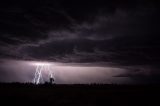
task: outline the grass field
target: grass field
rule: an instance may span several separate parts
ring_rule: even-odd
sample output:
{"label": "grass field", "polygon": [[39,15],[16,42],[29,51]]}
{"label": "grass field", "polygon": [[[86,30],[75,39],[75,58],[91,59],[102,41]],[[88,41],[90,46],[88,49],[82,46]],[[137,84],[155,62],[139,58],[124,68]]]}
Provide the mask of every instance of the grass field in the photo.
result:
{"label": "grass field", "polygon": [[124,106],[140,106],[142,105],[157,106],[160,101],[160,86],[158,85],[103,85],[99,84],[83,85],[79,84],[73,85],[58,85],[54,84],[52,85],[48,84],[36,85],[32,84],[28,84],[12,83],[8,84],[2,83],[4,84],[0,84],[0,101],[5,104],[4,106],[8,104],[17,105],[34,105],[39,106],[37,105],[50,106],[102,106],[113,106],[111,105],[117,106],[115,105]]}

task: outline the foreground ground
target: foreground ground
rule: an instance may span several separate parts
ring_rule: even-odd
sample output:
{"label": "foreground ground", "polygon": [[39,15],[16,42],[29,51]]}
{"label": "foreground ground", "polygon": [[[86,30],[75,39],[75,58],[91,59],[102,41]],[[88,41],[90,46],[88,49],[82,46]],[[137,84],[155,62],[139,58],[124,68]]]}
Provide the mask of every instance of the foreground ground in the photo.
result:
{"label": "foreground ground", "polygon": [[0,101],[6,105],[8,104],[17,105],[34,105],[39,106],[37,105],[49,106],[47,105],[54,106],[99,106],[103,105],[113,106],[111,105],[117,106],[115,105],[124,106],[138,106],[145,105],[152,106],[160,104],[160,86],[158,85],[52,85],[46,84],[42,85],[26,84],[22,84],[15,83],[11,84],[0,84]]}

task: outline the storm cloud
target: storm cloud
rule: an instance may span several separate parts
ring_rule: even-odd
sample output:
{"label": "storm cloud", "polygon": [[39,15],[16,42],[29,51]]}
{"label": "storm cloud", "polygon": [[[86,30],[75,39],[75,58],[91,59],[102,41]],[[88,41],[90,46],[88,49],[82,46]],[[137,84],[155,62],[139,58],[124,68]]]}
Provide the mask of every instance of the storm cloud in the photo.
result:
{"label": "storm cloud", "polygon": [[140,76],[145,77],[149,69],[149,74],[147,78],[154,76],[159,76],[159,68],[158,66],[160,62],[160,48],[159,37],[160,31],[159,29],[160,25],[160,21],[159,8],[158,3],[153,2],[139,1],[131,1],[127,2],[125,1],[91,2],[88,1],[84,2],[76,1],[78,2],[70,1],[66,2],[65,0],[56,1],[40,1],[34,0],[36,1],[30,1],[5,2],[2,3],[0,9],[1,16],[0,21],[0,59],[3,60],[42,61],[51,61],[51,62],[87,64],[106,67],[120,67],[128,71],[116,76],[121,77],[126,77],[133,78],[133,76],[139,77]]}

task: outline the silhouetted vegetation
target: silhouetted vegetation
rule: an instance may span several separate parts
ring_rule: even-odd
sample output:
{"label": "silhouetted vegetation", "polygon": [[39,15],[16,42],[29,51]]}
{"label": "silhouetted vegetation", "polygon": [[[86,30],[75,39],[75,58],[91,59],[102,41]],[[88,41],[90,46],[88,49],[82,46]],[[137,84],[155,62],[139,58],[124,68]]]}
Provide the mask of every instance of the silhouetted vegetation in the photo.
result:
{"label": "silhouetted vegetation", "polygon": [[5,105],[9,104],[28,105],[33,104],[37,106],[40,105],[48,106],[46,105],[61,106],[93,106],[98,105],[96,106],[104,105],[108,106],[115,105],[129,106],[154,105],[152,106],[157,105],[158,102],[159,104],[160,89],[160,85],[131,85],[103,84],[91,84],[87,85],[83,84],[78,84],[68,85],[62,84],[60,85],[47,83],[43,84],[36,85],[31,83],[23,83],[25,84],[17,83],[1,83],[0,86],[0,95],[1,103],[5,103]]}

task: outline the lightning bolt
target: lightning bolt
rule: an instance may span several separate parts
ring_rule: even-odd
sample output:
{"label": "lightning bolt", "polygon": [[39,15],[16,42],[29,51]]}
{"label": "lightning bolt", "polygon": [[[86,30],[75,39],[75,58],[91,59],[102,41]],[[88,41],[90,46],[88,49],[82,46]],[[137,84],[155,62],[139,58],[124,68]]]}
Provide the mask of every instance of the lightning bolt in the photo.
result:
{"label": "lightning bolt", "polygon": [[36,66],[36,71],[34,75],[33,83],[35,84],[39,84],[44,82],[42,74],[42,71],[46,71],[48,73],[48,77],[51,78],[53,78],[53,74],[51,70],[50,69],[50,65],[41,64]]}

